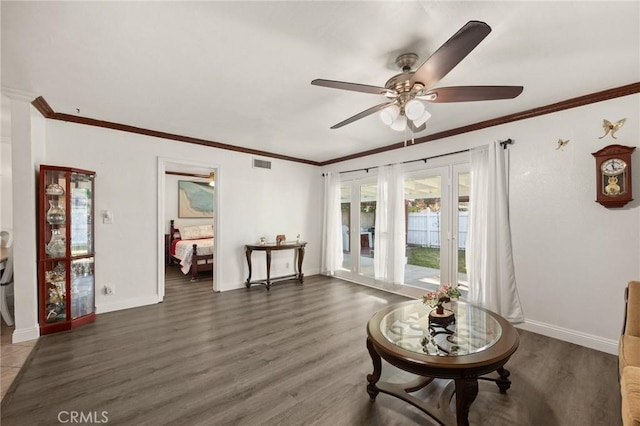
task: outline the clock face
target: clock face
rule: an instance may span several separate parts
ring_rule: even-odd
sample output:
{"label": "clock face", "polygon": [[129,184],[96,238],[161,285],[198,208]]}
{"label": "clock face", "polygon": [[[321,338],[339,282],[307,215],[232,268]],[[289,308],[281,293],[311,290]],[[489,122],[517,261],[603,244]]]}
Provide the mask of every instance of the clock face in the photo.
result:
{"label": "clock face", "polygon": [[601,171],[604,175],[611,176],[615,176],[623,173],[627,166],[626,162],[620,159],[616,158],[612,158],[605,161],[601,164]]}

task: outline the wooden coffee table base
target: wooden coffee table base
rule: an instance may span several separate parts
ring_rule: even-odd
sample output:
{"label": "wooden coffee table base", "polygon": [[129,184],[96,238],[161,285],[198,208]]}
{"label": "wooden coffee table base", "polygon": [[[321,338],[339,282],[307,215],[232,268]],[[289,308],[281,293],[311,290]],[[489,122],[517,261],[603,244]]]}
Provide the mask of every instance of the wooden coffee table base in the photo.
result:
{"label": "wooden coffee table base", "polygon": [[[478,379],[493,381],[497,383],[501,393],[505,393],[510,386],[509,371],[502,367],[508,358],[497,368],[498,378],[474,376],[473,369],[466,368],[464,377],[459,377],[460,371],[453,370],[449,375],[445,369],[438,371],[436,377],[420,377],[413,381],[403,384],[398,384],[383,382],[379,382],[382,371],[382,358],[369,338],[367,338],[367,347],[373,363],[374,370],[372,374],[367,375],[367,391],[372,401],[376,399],[379,392],[395,396],[419,409],[442,425],[452,425],[465,426],[469,425],[468,417],[470,408],[478,393]],[[422,389],[431,383],[436,378],[448,378],[453,379],[441,393],[437,403],[428,403],[410,394]],[[403,370],[416,374],[422,374],[414,369],[407,369],[401,360],[395,360],[392,356],[388,356],[384,359],[391,364]],[[450,402],[455,391],[456,408],[455,415],[450,408]],[[486,370],[481,374],[487,374]]]}

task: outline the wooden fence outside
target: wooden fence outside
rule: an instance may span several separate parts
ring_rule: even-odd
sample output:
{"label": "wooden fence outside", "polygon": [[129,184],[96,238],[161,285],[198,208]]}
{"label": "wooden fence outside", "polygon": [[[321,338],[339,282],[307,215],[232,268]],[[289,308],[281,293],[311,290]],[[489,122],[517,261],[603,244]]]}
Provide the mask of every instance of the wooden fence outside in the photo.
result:
{"label": "wooden fence outside", "polygon": [[[432,212],[428,210],[424,212],[418,212],[408,213],[407,234],[407,245],[427,247],[440,247],[440,212]],[[458,227],[458,249],[466,249],[466,243],[468,224],[468,211],[460,211],[458,216],[459,220]]]}

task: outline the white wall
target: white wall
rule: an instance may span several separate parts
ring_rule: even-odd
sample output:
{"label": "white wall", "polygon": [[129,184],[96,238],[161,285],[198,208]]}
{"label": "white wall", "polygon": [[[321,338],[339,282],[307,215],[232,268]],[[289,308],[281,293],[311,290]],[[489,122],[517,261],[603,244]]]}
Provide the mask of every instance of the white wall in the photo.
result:
{"label": "white wall", "polygon": [[11,154],[11,100],[3,94],[1,96],[1,104],[0,109],[2,113],[0,119],[0,213],[0,229],[13,228],[12,197],[12,177]]}
{"label": "white wall", "polygon": [[[111,210],[115,221],[109,226],[97,220],[95,225],[96,255],[96,287],[101,288],[106,284],[115,285],[115,295],[96,294],[96,305],[99,312],[153,303],[157,300],[157,157],[164,157],[217,165],[217,189],[219,196],[217,240],[218,244],[217,264],[220,269],[218,288],[223,291],[242,287],[247,275],[244,244],[258,241],[259,236],[283,233],[292,237],[299,232],[308,243],[303,272],[307,275],[319,273],[321,207],[321,175],[319,167],[272,159],[272,170],[253,169],[250,155],[111,130],[51,120],[47,120],[47,164],[70,166],[96,171],[96,212]],[[285,251],[273,258],[272,276],[291,273],[293,264]],[[264,259],[254,252],[254,278],[265,275]],[[125,250],[121,244],[129,242]]]}
{"label": "white wall", "polygon": [[12,184],[11,151],[11,146],[10,139],[3,139],[0,142],[0,228],[4,229],[13,227],[12,201]]}
{"label": "white wall", "polygon": [[28,98],[12,94],[11,103],[11,134],[12,192],[15,196],[12,200],[13,229],[14,283],[15,330],[12,336],[12,342],[17,342],[35,339],[39,336],[39,330],[37,314],[37,264],[36,199],[35,192],[37,185],[36,176],[38,165],[42,163],[45,157],[45,120],[31,105]]}
{"label": "white wall", "polygon": [[[470,133],[325,167],[324,171],[339,171],[409,160],[465,149],[492,141],[512,138],[516,143],[509,148],[510,162],[510,213],[516,276],[526,321],[521,327],[547,335],[609,352],[615,353],[624,311],[623,292],[628,281],[640,279],[640,148],[633,153],[634,201],[620,209],[606,209],[595,202],[595,161],[591,153],[611,144],[638,146],[640,139],[640,95],[636,94]],[[618,140],[609,137],[598,139],[603,135],[602,122],[605,118],[611,121],[627,118],[625,125],[617,134]],[[571,140],[564,150],[556,150],[558,138]]]}

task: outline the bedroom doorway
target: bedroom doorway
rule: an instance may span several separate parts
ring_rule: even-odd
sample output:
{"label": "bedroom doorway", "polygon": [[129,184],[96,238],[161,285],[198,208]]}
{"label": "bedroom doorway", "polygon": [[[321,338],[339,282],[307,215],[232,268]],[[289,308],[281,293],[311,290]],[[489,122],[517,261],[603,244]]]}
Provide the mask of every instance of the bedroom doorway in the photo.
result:
{"label": "bedroom doorway", "polygon": [[[212,225],[213,235],[217,237],[219,210],[218,194],[220,185],[219,166],[215,164],[210,164],[182,159],[158,157],[158,251],[158,283],[157,290],[159,303],[164,300],[166,280],[166,265],[168,260],[170,223],[173,219],[175,227],[190,227],[197,228],[203,226]],[[184,189],[193,186],[199,186],[203,189],[207,187],[213,199],[196,201],[198,205],[185,205],[185,198]],[[218,274],[217,238],[213,238],[213,244],[210,249],[213,254],[213,271],[203,275],[203,280],[212,278],[212,291],[218,292]],[[210,208],[212,212],[204,214],[197,213],[206,207],[203,206],[208,203],[213,203]],[[189,278],[186,274],[184,279],[188,282]],[[179,188],[180,184],[186,188]]]}

